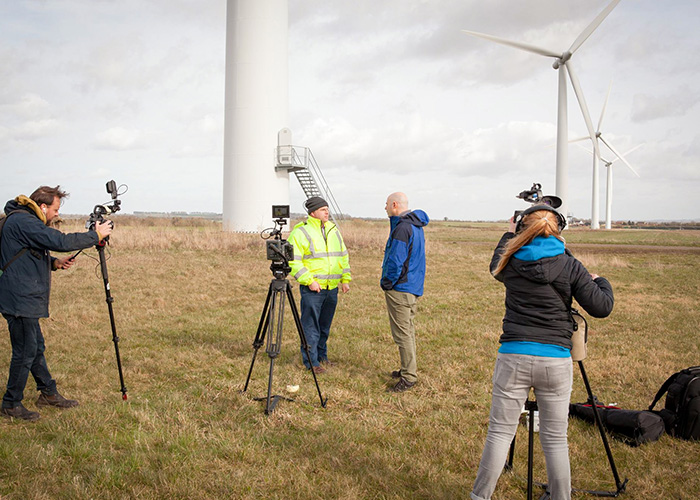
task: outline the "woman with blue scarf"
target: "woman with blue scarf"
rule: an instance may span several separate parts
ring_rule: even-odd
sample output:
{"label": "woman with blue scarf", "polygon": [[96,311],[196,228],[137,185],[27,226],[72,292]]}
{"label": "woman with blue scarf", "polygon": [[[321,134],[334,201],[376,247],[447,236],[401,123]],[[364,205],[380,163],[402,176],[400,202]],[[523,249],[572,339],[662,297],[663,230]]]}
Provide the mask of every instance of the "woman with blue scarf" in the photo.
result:
{"label": "woman with blue scarf", "polygon": [[602,318],[611,314],[614,301],[611,285],[606,279],[590,273],[566,248],[560,233],[566,224],[564,217],[548,205],[535,205],[519,214],[517,224],[511,220],[509,231],[504,234],[495,249],[490,268],[492,275],[506,286],[503,330],[493,376],[493,389],[488,433],[479,468],[471,496],[472,500],[490,500],[505,463],[510,445],[515,434],[521,412],[530,390],[534,389],[539,411],[540,439],[545,456],[550,496],[552,500],[571,499],[571,482],[567,440],[568,412],[572,383],[571,338],[573,331],[573,321],[570,311],[572,297],[591,316]]}

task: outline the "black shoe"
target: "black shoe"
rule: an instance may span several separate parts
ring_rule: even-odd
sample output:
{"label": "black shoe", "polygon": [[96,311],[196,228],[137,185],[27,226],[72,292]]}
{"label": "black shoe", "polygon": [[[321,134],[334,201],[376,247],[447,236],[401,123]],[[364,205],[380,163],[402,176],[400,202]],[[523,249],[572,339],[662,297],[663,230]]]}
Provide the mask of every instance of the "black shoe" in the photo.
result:
{"label": "black shoe", "polygon": [[74,400],[67,399],[58,393],[52,395],[48,395],[41,393],[36,402],[37,407],[41,407],[52,406],[60,408],[70,408],[78,406],[78,401]]}
{"label": "black shoe", "polygon": [[397,383],[392,387],[387,390],[390,392],[403,392],[412,389],[415,384],[416,383],[411,383],[407,381],[404,377],[401,377]]}
{"label": "black shoe", "polygon": [[397,378],[397,379],[401,378],[401,371],[399,370],[395,370],[391,372],[391,377],[393,378]]}
{"label": "black shoe", "polygon": [[20,404],[13,408],[1,408],[0,413],[4,416],[8,418],[15,418],[30,421],[35,421],[40,418],[40,414],[37,412],[30,411],[25,408],[22,404]]}

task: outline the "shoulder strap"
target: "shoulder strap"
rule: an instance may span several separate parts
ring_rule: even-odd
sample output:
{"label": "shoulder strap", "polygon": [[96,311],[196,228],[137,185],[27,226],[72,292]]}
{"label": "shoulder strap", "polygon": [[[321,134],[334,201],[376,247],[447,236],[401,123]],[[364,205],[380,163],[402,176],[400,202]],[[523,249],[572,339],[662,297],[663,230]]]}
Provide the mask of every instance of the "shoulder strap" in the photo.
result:
{"label": "shoulder strap", "polygon": [[556,293],[560,298],[567,309],[569,313],[573,326],[574,331],[578,330],[578,323],[573,316],[576,315],[583,319],[584,323],[587,329],[587,322],[583,316],[579,312],[576,308],[569,306],[560,291],[554,287],[552,283],[547,283]]}
{"label": "shoulder strap", "polygon": [[[1,268],[2,272],[6,271],[6,270],[10,265],[24,254],[29,248],[23,248],[16,254]],[[22,212],[24,210],[14,210],[6,215],[0,228],[2,228],[5,222],[9,217],[11,215],[18,212]],[[2,232],[0,230],[0,245],[1,243]]]}
{"label": "shoulder strap", "polygon": [[669,377],[663,384],[657,393],[649,407],[650,412],[656,404],[662,397],[664,395],[671,385],[682,372],[677,372]]}
{"label": "shoulder strap", "polygon": [[28,249],[29,248],[24,248],[21,250],[16,254],[3,266],[2,267],[2,272],[5,272],[8,267],[15,261],[23,255]]}

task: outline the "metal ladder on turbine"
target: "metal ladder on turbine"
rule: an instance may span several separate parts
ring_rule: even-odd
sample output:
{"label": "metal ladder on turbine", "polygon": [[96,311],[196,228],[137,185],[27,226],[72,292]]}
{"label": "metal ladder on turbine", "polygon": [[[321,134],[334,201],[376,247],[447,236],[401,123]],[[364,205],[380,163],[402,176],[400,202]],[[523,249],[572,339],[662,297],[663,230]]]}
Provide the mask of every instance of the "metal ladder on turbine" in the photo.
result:
{"label": "metal ladder on turbine", "polygon": [[276,170],[286,170],[294,173],[306,197],[318,196],[324,198],[329,204],[330,215],[332,219],[336,224],[344,218],[342,213],[327,183],[313,154],[309,148],[285,145],[277,147],[277,161]]}

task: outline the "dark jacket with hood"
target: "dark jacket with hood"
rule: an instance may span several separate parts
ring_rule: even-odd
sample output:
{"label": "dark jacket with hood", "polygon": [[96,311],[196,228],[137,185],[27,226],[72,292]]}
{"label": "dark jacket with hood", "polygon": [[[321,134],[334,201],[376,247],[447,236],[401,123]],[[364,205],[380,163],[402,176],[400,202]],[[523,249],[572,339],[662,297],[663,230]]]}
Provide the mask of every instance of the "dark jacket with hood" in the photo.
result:
{"label": "dark jacket with hood", "polygon": [[5,213],[8,217],[4,224],[0,238],[0,266],[4,266],[23,249],[29,249],[7,267],[0,277],[0,313],[18,317],[37,318],[49,316],[49,300],[53,259],[48,251],[67,252],[89,247],[99,242],[98,233],[93,230],[83,233],[65,234],[46,225],[46,217],[34,201],[24,196],[19,196],[14,200],[8,201],[5,207]]}
{"label": "dark jacket with hood", "polygon": [[[566,250],[560,241],[553,237],[537,237],[513,256],[503,270],[495,278],[506,285],[506,308],[500,342],[525,341],[559,345],[570,349],[572,345],[573,320],[569,312],[573,298],[591,316],[600,318],[608,316],[613,309],[614,299],[610,283],[603,276],[593,280],[585,267]],[[507,231],[500,240],[492,258],[490,269],[494,272],[506,244],[515,234]]]}
{"label": "dark jacket with hood", "polygon": [[423,292],[426,265],[425,258],[425,242],[423,228],[430,222],[427,214],[421,210],[414,210],[398,216],[390,216],[390,235],[386,244],[382,267],[381,288],[385,290],[392,290],[411,293],[417,296],[422,296]]}

